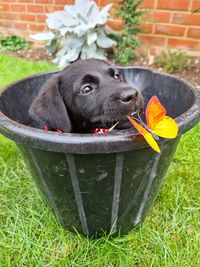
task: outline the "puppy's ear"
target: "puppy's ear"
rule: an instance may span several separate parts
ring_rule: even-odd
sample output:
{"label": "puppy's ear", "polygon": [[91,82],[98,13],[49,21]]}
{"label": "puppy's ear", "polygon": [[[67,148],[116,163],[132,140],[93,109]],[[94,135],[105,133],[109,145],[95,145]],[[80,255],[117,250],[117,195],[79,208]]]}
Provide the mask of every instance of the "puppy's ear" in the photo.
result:
{"label": "puppy's ear", "polygon": [[44,85],[41,90],[39,94],[35,99],[31,105],[29,111],[29,113],[33,119],[37,121],[41,126],[43,126],[47,125],[49,129],[58,129],[63,131],[64,132],[71,132],[71,124],[67,110],[60,93],[59,88],[59,76],[54,76],[48,80]]}

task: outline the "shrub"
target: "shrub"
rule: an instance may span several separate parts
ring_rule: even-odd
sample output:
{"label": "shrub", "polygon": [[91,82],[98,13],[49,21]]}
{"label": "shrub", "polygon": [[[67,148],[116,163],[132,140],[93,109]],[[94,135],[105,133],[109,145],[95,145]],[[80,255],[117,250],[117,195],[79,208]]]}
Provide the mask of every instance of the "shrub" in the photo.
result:
{"label": "shrub", "polygon": [[6,37],[2,35],[0,37],[0,51],[16,51],[20,50],[27,49],[31,46],[30,45],[23,37],[20,37],[15,35],[11,35]]}
{"label": "shrub", "polygon": [[175,52],[171,51],[162,51],[159,55],[155,57],[155,63],[158,67],[162,67],[164,71],[168,72],[169,73],[181,72],[182,71],[188,66],[188,61],[190,57],[186,54],[184,52],[180,52],[176,51]]}
{"label": "shrub", "polygon": [[121,0],[119,9],[117,13],[122,19],[124,26],[123,32],[118,36],[117,37],[117,41],[116,54],[115,59],[116,61],[126,65],[130,63],[132,61],[136,59],[137,55],[135,51],[136,47],[138,47],[140,43],[139,42],[136,38],[137,34],[141,31],[139,27],[139,25],[141,21],[141,17],[144,12],[144,11],[138,9],[143,0]]}
{"label": "shrub", "polygon": [[47,14],[47,18],[46,22],[48,26],[52,31],[40,33],[31,36],[32,38],[37,40],[46,41],[47,48],[52,53],[57,53],[53,63],[59,64],[61,68],[80,58],[83,59],[94,57],[95,58],[105,59],[105,49],[114,45],[115,43],[112,39],[108,38],[106,34],[105,27],[109,14],[108,12],[113,4],[106,5],[101,11],[95,2],[90,0],[76,0],[75,5],[67,5],[64,7],[64,11],[57,11],[51,14]]}

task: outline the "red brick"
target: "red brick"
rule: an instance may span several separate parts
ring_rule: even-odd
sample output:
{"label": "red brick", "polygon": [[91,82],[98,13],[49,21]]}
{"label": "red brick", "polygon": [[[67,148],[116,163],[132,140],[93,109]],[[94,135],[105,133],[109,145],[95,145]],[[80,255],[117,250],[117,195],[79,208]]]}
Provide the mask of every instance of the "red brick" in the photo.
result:
{"label": "red brick", "polygon": [[54,3],[57,4],[64,4],[65,5],[70,4],[74,4],[75,1],[73,0],[54,0]]}
{"label": "red brick", "polygon": [[189,27],[188,29],[187,36],[192,38],[196,38],[200,40],[200,27],[198,28],[193,27]]}
{"label": "red brick", "polygon": [[195,11],[196,9],[200,8],[200,0],[193,0],[192,7],[192,11]]}
{"label": "red brick", "polygon": [[14,25],[14,27],[21,30],[24,30],[28,29],[28,24],[27,23],[19,22],[15,22]]}
{"label": "red brick", "polygon": [[97,4],[98,5],[100,6],[100,0],[94,0]]}
{"label": "red brick", "polygon": [[122,30],[123,26],[123,22],[121,20],[117,19],[109,19],[107,23],[108,26],[114,30],[118,31]]}
{"label": "red brick", "polygon": [[143,0],[143,1],[140,6],[142,8],[151,8],[149,9],[154,8],[155,0]]}
{"label": "red brick", "polygon": [[173,48],[177,48],[185,50],[197,50],[197,52],[200,48],[200,42],[198,41],[191,40],[185,39],[181,39],[169,38],[168,41],[168,47]]}
{"label": "red brick", "polygon": [[11,21],[2,21],[2,26],[6,28],[11,28],[13,26],[13,22]]}
{"label": "red brick", "polygon": [[17,20],[18,18],[18,14],[16,13],[3,13],[3,19],[10,20]]}
{"label": "red brick", "polygon": [[0,11],[9,11],[10,9],[10,8],[9,4],[1,4],[0,2]]}
{"label": "red brick", "polygon": [[50,4],[53,4],[54,2],[54,0],[35,0],[35,3]]}
{"label": "red brick", "polygon": [[145,12],[145,13],[143,17],[149,22],[153,22],[151,23],[157,22],[166,23],[170,21],[170,19],[171,13],[166,11],[149,11]]}
{"label": "red brick", "polygon": [[47,17],[46,15],[38,14],[37,17],[37,22],[44,23],[46,22],[44,21],[48,18]]}
{"label": "red brick", "polygon": [[111,0],[100,0],[99,3],[100,6],[105,6],[111,4],[115,5],[116,3],[117,5],[122,1],[118,0],[113,0],[115,1]]}
{"label": "red brick", "polygon": [[200,24],[200,14],[184,13],[174,13],[172,19],[172,23],[183,25],[192,25],[199,26]]}
{"label": "red brick", "polygon": [[146,33],[152,33],[153,31],[153,24],[151,23],[141,23],[140,26],[141,30]]}
{"label": "red brick", "polygon": [[100,0],[99,2],[100,6],[104,6],[114,2],[115,1],[107,0]]}
{"label": "red brick", "polygon": [[56,11],[55,6],[56,5],[52,5],[48,6],[44,6],[45,12],[47,13],[51,13]]}
{"label": "red brick", "polygon": [[17,0],[18,2],[23,3],[33,3],[35,1],[33,0]]}
{"label": "red brick", "polygon": [[157,46],[163,46],[161,47],[165,46],[166,40],[166,38],[164,37],[149,35],[138,34],[140,35],[138,37],[140,41],[143,45],[150,46],[154,45]]}
{"label": "red brick", "polygon": [[49,6],[44,6],[45,12],[47,13],[51,13],[57,11],[65,9],[64,8],[64,7],[60,5],[61,6],[51,5],[47,5]]}
{"label": "red brick", "polygon": [[16,0],[1,0],[1,2],[7,2],[5,3],[12,2],[16,2]]}
{"label": "red brick", "polygon": [[21,4],[11,4],[11,9],[12,11],[23,12],[25,11],[25,5]]}
{"label": "red brick", "polygon": [[19,14],[20,20],[25,21],[35,21],[36,20],[35,15],[30,14],[26,13],[21,13]]}
{"label": "red brick", "polygon": [[30,6],[28,3],[27,8],[28,12],[35,13],[44,13],[44,7],[41,5],[36,5],[32,4],[34,5],[30,4]]}
{"label": "red brick", "polygon": [[188,10],[189,6],[190,0],[158,0],[157,7],[158,9],[175,10],[184,10],[184,11]]}
{"label": "red brick", "polygon": [[114,7],[120,6],[119,5],[121,1],[122,0],[100,0],[99,3],[99,4],[101,7],[105,6],[109,4],[113,4],[113,8]]}
{"label": "red brick", "polygon": [[45,29],[45,25],[37,24],[30,24],[29,27],[30,30],[37,31],[37,32],[42,31]]}
{"label": "red brick", "polygon": [[183,36],[185,32],[185,27],[183,26],[176,26],[170,25],[158,24],[156,25],[155,26],[155,33],[160,34],[176,36]]}

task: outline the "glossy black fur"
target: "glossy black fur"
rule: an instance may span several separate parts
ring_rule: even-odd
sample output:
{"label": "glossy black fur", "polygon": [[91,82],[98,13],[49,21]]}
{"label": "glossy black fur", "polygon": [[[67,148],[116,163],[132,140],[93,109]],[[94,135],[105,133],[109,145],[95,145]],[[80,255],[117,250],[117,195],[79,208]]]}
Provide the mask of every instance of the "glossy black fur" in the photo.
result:
{"label": "glossy black fur", "polygon": [[88,133],[95,128],[108,128],[118,121],[119,121],[117,128],[120,129],[126,128],[128,124],[127,115],[132,113],[137,109],[143,107],[143,99],[140,93],[134,88],[124,82],[118,70],[105,61],[94,59],[89,59],[85,60],[79,60],[67,67],[60,73],[51,77],[44,85],[30,107],[29,112],[31,116],[34,120],[38,128],[42,128],[46,124],[50,130],[60,129],[64,132],[71,132]]}

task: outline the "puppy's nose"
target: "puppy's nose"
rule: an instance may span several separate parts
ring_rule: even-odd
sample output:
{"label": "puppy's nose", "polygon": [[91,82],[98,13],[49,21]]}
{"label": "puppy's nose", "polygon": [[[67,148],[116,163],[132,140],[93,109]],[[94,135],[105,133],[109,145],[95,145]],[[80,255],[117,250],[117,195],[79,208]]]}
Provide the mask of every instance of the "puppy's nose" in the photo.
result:
{"label": "puppy's nose", "polygon": [[138,91],[134,89],[130,89],[122,91],[120,95],[120,99],[124,104],[128,104],[133,101],[136,101],[138,97]]}

